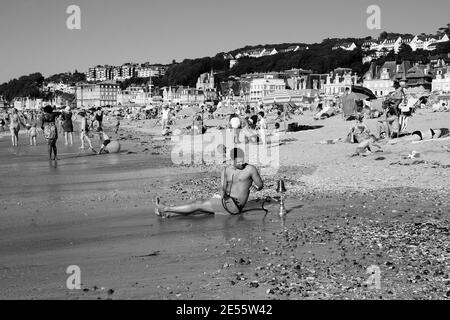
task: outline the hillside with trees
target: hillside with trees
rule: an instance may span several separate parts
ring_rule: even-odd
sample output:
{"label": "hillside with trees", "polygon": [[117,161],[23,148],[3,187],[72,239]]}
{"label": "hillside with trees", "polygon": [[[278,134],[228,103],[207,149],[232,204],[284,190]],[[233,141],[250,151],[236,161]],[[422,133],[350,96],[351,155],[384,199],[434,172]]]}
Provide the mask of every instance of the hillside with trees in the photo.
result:
{"label": "hillside with trees", "polygon": [[[282,71],[294,68],[308,69],[321,74],[328,73],[338,67],[350,68],[360,76],[364,75],[370,67],[369,63],[363,64],[362,60],[365,53],[361,50],[361,45],[372,37],[364,38],[328,38],[319,43],[310,44],[298,43],[289,43],[248,46],[227,52],[234,56],[238,53],[257,48],[275,48],[279,54],[259,58],[243,57],[239,59],[237,63],[231,70],[229,60],[224,58],[224,51],[213,57],[206,57],[195,59],[186,59],[181,62],[172,61],[163,77],[152,78],[153,85],[157,87],[180,85],[194,87],[200,74],[210,72],[212,68],[216,74],[217,85],[231,76],[240,76],[244,74],[257,72]],[[9,101],[15,97],[24,97],[39,98],[43,95],[39,90],[45,82],[62,82],[72,85],[81,81],[85,81],[85,74],[76,71],[72,73],[61,73],[45,79],[40,73],[36,73],[21,77],[0,85],[0,95]],[[399,62],[407,60],[412,62],[427,63],[435,56],[447,57],[450,52],[450,42],[437,44],[435,51],[418,50],[414,52],[409,46],[403,44],[397,55],[392,51],[374,62],[381,66],[386,61],[395,61]],[[146,84],[150,79],[131,78],[120,83],[123,90],[131,84]],[[382,32],[378,38],[380,40],[401,36],[402,38],[413,37],[413,35],[388,32]],[[341,49],[333,50],[333,47],[346,43],[353,43],[357,44],[357,49],[350,51]],[[450,34],[450,23],[436,31],[438,35]],[[309,48],[291,52],[279,52],[289,47],[297,45],[302,48]]]}
{"label": "hillside with trees", "polygon": [[23,76],[17,79],[14,79],[0,85],[0,94],[5,100],[10,101],[16,97],[42,98],[43,96],[40,90],[44,82],[44,78],[41,73],[34,73],[27,76]]}

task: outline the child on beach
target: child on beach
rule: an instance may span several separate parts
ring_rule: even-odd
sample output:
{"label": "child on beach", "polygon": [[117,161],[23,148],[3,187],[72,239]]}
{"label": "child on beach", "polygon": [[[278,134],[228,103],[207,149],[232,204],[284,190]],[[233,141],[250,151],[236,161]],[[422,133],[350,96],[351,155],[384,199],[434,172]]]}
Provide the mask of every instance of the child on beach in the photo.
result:
{"label": "child on beach", "polygon": [[30,125],[31,125],[30,129],[29,130],[30,146],[36,146],[37,144],[37,124],[36,120],[32,120]]}

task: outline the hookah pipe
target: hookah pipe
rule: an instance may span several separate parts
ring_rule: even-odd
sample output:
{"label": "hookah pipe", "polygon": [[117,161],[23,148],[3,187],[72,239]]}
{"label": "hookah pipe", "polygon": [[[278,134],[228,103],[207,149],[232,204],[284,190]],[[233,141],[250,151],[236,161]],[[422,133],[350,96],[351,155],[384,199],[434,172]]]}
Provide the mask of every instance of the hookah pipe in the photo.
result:
{"label": "hookah pipe", "polygon": [[287,213],[284,202],[284,199],[286,191],[287,191],[284,182],[284,180],[280,179],[277,184],[276,192],[280,194],[280,209],[279,214],[280,218],[284,221],[285,218]]}
{"label": "hookah pipe", "polygon": [[[280,202],[279,200],[280,205],[279,216],[283,221],[286,217],[287,212],[284,201],[287,190],[285,186],[284,180],[280,179],[277,183],[276,192],[280,194]],[[271,200],[275,200],[271,197],[268,196],[262,199],[262,206],[261,208],[257,208],[249,209],[242,211],[242,213],[250,211],[261,210],[265,211],[265,214],[264,219],[268,213],[268,210],[264,207],[265,203],[270,201]]]}

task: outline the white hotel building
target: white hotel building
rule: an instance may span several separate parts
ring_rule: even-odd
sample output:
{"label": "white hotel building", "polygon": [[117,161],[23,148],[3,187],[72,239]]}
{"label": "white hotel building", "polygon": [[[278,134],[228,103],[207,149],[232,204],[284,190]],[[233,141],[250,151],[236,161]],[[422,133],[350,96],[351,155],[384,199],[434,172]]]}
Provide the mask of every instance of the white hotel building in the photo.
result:
{"label": "white hotel building", "polygon": [[439,91],[445,93],[450,93],[450,65],[446,70],[442,68],[436,72],[436,78],[432,80],[432,91]]}
{"label": "white hotel building", "polygon": [[257,102],[261,100],[266,96],[276,91],[281,90],[285,90],[286,86],[285,80],[281,79],[275,78],[269,75],[268,75],[263,78],[256,78],[251,80],[250,85],[250,102]]}

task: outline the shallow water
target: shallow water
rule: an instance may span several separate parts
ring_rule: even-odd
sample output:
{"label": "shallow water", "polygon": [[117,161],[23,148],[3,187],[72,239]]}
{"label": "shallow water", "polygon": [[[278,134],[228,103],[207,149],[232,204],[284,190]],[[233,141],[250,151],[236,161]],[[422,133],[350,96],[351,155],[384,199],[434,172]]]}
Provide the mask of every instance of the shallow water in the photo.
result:
{"label": "shallow water", "polygon": [[[67,276],[65,272],[68,265],[79,265],[83,273],[83,284],[88,285],[127,287],[129,282],[145,279],[156,282],[174,272],[182,273],[180,269],[187,266],[197,273],[195,260],[180,265],[179,260],[204,256],[205,248],[221,246],[232,238],[251,239],[254,229],[263,230],[274,227],[267,221],[262,221],[263,211],[251,211],[242,217],[228,216],[210,216],[178,217],[162,221],[154,215],[152,200],[156,194],[162,193],[182,175],[196,175],[200,172],[195,169],[173,167],[169,158],[140,152],[128,154],[127,149],[132,150],[132,146],[123,143],[123,153],[96,156],[88,151],[78,152],[79,141],[75,138],[76,145],[65,147],[63,138],[58,141],[59,162],[47,161],[47,147],[41,138],[37,147],[24,146],[26,136],[21,136],[19,148],[11,148],[9,137],[0,137],[0,286],[2,290],[0,298],[63,298],[73,293],[64,286]],[[150,258],[146,256],[156,252],[157,256]],[[99,142],[94,140],[94,147],[98,148]],[[153,259],[150,267],[146,259]]]}
{"label": "shallow water", "polygon": [[[1,200],[5,203],[4,211],[0,218],[0,227],[3,231],[3,240],[13,226],[16,233],[18,229],[43,228],[44,233],[50,229],[56,232],[62,240],[72,234],[97,233],[106,232],[105,225],[117,230],[117,226],[126,225],[131,229],[145,226],[147,234],[154,236],[169,234],[175,238],[189,234],[194,235],[215,230],[223,232],[225,238],[230,225],[235,225],[236,217],[211,216],[179,217],[162,222],[153,213],[153,206],[149,203],[156,193],[161,192],[180,177],[180,173],[196,175],[199,171],[184,169],[171,169],[172,162],[166,157],[140,153],[127,154],[127,149],[118,154],[95,155],[87,151],[79,152],[77,145],[66,147],[61,139],[58,142],[59,161],[47,161],[46,146],[42,141],[36,148],[24,145],[25,137],[20,137],[22,145],[17,148],[11,148],[9,138],[0,139],[0,188]],[[240,220],[239,226],[260,222],[263,211],[252,211]],[[147,187],[149,194],[148,198],[142,198],[142,185]],[[114,202],[116,196],[120,199]]]}

